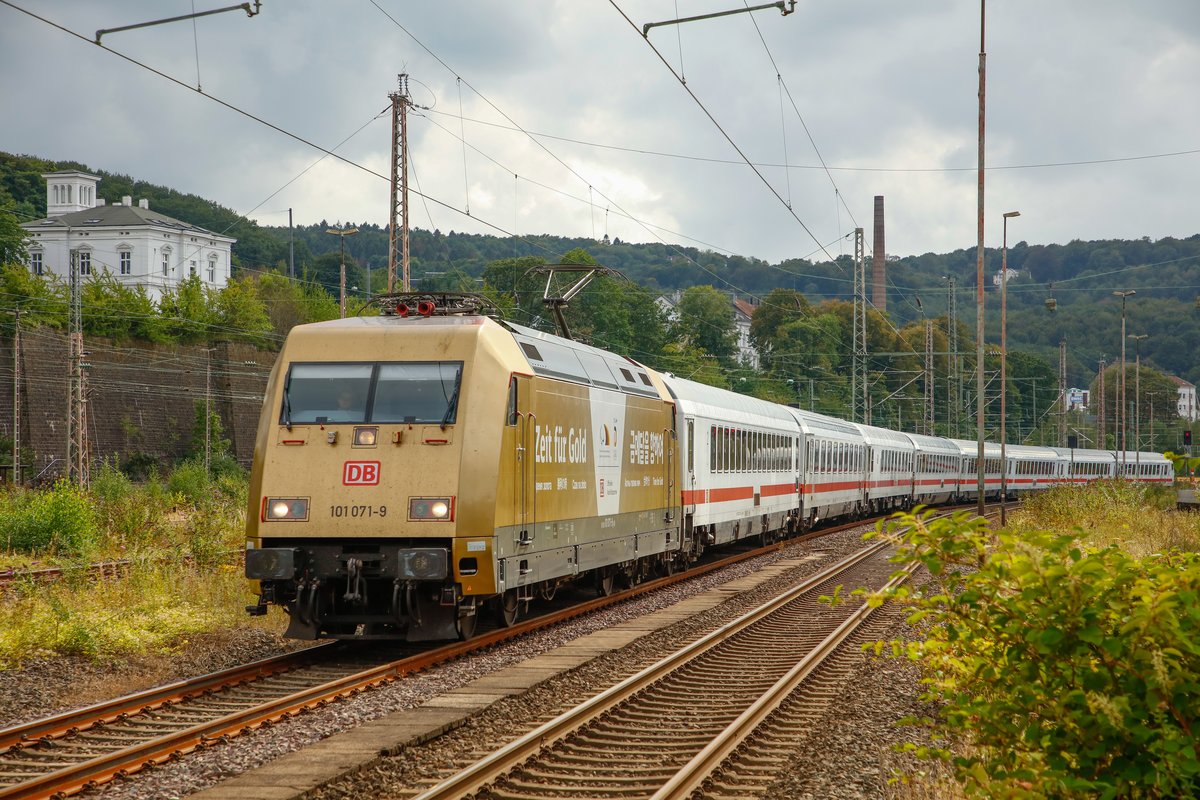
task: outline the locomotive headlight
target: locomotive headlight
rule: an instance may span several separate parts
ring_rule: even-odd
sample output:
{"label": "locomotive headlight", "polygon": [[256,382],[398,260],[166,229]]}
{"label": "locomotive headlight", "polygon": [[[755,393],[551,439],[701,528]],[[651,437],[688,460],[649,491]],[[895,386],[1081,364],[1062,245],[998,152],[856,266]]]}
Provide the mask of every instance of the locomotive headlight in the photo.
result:
{"label": "locomotive headlight", "polygon": [[308,498],[264,498],[262,520],[267,521],[304,521],[308,519],[309,503]]}
{"label": "locomotive headlight", "polygon": [[409,520],[415,520],[444,521],[453,520],[454,497],[443,497],[441,498],[410,498],[409,505]]}
{"label": "locomotive headlight", "polygon": [[376,446],[377,440],[378,428],[374,427],[356,427],[353,432],[353,446],[358,447],[372,447]]}

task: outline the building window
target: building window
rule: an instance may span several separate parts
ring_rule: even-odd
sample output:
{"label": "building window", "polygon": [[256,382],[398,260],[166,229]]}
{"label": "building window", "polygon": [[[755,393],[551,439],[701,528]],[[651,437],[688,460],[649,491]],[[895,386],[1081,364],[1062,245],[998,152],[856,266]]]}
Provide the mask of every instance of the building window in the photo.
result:
{"label": "building window", "polygon": [[215,283],[217,258],[213,256],[208,259],[207,275],[209,283]]}
{"label": "building window", "polygon": [[34,275],[40,276],[44,275],[43,253],[38,251],[30,251],[31,268]]}
{"label": "building window", "polygon": [[91,252],[84,250],[82,251],[78,251],[78,271],[80,276],[89,276],[91,273]]}
{"label": "building window", "polygon": [[164,248],[162,252],[162,258],[161,267],[163,276],[168,276],[170,272],[170,258],[171,252],[169,248]]}
{"label": "building window", "polygon": [[121,250],[119,253],[119,273],[124,276],[131,275],[132,271],[132,254],[130,250]]}
{"label": "building window", "polygon": [[190,263],[190,276],[193,277],[197,275],[197,263],[194,259]]}

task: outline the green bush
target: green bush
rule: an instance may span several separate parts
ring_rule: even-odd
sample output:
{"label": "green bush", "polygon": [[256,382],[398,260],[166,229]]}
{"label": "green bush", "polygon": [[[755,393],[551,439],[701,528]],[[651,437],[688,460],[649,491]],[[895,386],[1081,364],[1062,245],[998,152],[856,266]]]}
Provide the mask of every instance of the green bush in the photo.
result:
{"label": "green bush", "polygon": [[0,535],[8,549],[31,553],[57,554],[69,557],[85,556],[97,548],[99,535],[94,508],[88,496],[74,484],[61,479],[51,490],[13,493],[0,502]]}
{"label": "green bush", "polygon": [[170,493],[181,497],[190,505],[199,506],[211,498],[213,494],[212,482],[202,460],[189,459],[176,466],[167,479],[167,487]]}
{"label": "green bush", "polygon": [[168,493],[161,489],[161,484],[153,481],[141,487],[135,486],[128,476],[106,462],[93,477],[91,487],[100,524],[106,530],[108,550],[125,552],[131,548],[138,549],[168,539],[166,517],[172,506]]}
{"label": "green bush", "polygon": [[[1037,531],[991,533],[984,522],[964,513],[938,521],[923,513],[899,517],[882,531],[898,544],[897,562],[923,564],[933,577],[921,590],[900,589],[870,598],[876,603],[889,599],[908,604],[911,622],[928,623],[926,640],[875,644],[922,663],[929,699],[940,701],[940,719],[923,721],[942,740],[967,737],[972,755],[953,758],[954,769],[969,795],[994,797],[1195,797],[1200,791],[1200,766],[1195,743],[1200,717],[1200,555],[1172,552],[1135,559],[1114,545],[1087,553],[1074,536]],[[949,752],[910,746],[917,754],[949,757]]]}
{"label": "green bush", "polygon": [[129,477],[110,462],[106,460],[92,476],[90,488],[92,493],[100,503],[107,505],[115,505],[127,498],[134,490],[133,482]]}

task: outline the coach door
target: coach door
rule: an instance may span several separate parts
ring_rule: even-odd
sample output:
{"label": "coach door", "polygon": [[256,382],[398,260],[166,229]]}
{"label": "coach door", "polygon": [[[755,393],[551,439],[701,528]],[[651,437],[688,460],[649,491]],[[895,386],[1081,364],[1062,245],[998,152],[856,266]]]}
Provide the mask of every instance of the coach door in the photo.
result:
{"label": "coach door", "polygon": [[536,460],[534,455],[536,451],[536,417],[532,410],[532,390],[531,379],[527,376],[514,375],[511,381],[508,406],[509,424],[515,425],[516,431],[512,465],[514,480],[513,508],[517,529],[516,539],[519,544],[531,544],[536,523]]}
{"label": "coach door", "polygon": [[696,449],[694,417],[686,417],[686,471],[683,497],[684,513],[689,516],[694,514],[696,509],[696,476],[695,471]]}

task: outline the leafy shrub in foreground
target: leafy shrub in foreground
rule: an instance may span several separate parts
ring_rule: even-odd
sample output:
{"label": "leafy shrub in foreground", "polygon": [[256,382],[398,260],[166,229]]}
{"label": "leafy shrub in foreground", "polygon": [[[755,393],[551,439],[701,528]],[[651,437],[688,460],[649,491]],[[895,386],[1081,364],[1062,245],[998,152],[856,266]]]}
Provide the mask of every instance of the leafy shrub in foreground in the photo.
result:
{"label": "leafy shrub in foreground", "polygon": [[75,485],[61,479],[48,491],[19,492],[8,496],[0,505],[0,538],[8,549],[32,553],[56,553],[70,557],[85,555],[96,547],[98,536],[95,512],[87,495]]}
{"label": "leafy shrub in foreground", "polygon": [[[974,755],[952,759],[955,771],[969,794],[992,797],[1194,797],[1200,794],[1200,767],[1194,735],[1200,728],[1200,660],[1200,556],[1194,553],[1166,553],[1135,559],[1115,547],[1084,553],[1073,536],[1034,531],[992,534],[984,522],[962,513],[950,519],[932,520],[924,513],[899,517],[883,533],[898,542],[897,562],[923,564],[934,578],[920,590],[899,589],[870,599],[903,601],[910,607],[910,621],[929,623],[925,641],[877,643],[877,648],[921,662],[930,699],[942,702],[940,720],[921,720],[941,737],[967,737]],[[918,755],[950,756],[913,746]]]}

